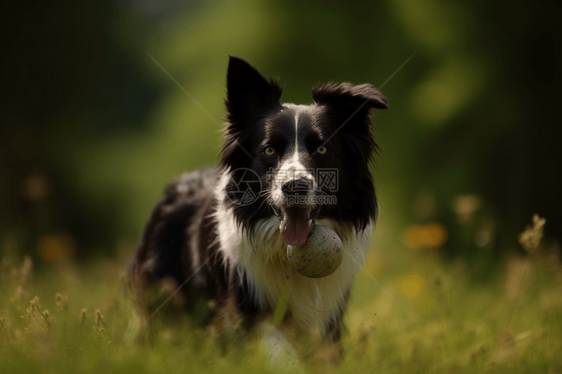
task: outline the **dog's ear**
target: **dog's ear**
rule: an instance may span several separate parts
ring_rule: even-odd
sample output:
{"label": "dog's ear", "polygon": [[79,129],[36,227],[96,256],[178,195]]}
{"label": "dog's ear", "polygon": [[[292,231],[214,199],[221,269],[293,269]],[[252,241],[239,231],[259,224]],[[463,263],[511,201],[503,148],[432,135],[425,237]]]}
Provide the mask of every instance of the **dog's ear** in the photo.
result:
{"label": "dog's ear", "polygon": [[254,67],[241,58],[230,56],[227,77],[227,98],[225,102],[227,110],[227,118],[230,125],[236,128],[247,125],[255,116],[282,105],[279,102],[282,92],[282,87],[276,80],[268,80],[261,75]]}
{"label": "dog's ear", "polygon": [[230,167],[235,169],[244,165],[247,158],[251,157],[248,152],[249,147],[248,142],[252,132],[244,131],[254,118],[260,115],[276,109],[281,109],[280,99],[282,92],[282,86],[276,80],[267,80],[252,66],[244,60],[230,55],[227,77],[227,97],[225,101],[228,124],[224,133],[224,144],[221,153],[221,165]]}
{"label": "dog's ear", "polygon": [[318,87],[312,88],[312,95],[315,102],[321,105],[326,105],[335,110],[339,110],[349,115],[364,110],[366,112],[371,108],[384,109],[388,108],[387,100],[382,93],[369,84],[353,85],[349,83],[342,83],[340,84],[328,84]]}
{"label": "dog's ear", "polygon": [[382,93],[369,84],[354,85],[347,83],[339,84],[328,84],[318,87],[312,88],[312,95],[315,102],[319,105],[325,107],[326,114],[332,120],[338,132],[341,128],[342,133],[347,135],[343,138],[348,147],[348,151],[360,159],[364,158],[368,162],[371,158],[372,151],[377,151],[378,147],[375,141],[370,113],[370,108],[387,109],[388,105],[386,98]]}

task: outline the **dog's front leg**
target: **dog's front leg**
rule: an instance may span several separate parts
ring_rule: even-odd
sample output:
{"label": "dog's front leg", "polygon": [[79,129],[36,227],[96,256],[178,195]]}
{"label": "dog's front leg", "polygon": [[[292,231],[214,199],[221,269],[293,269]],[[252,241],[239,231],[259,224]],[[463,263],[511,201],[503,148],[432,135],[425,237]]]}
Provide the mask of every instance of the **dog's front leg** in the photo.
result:
{"label": "dog's front leg", "polygon": [[279,371],[291,373],[302,373],[304,372],[296,351],[294,347],[287,339],[283,333],[270,322],[263,322],[259,327],[260,332],[263,340],[263,344],[268,362],[268,364],[273,371]]}

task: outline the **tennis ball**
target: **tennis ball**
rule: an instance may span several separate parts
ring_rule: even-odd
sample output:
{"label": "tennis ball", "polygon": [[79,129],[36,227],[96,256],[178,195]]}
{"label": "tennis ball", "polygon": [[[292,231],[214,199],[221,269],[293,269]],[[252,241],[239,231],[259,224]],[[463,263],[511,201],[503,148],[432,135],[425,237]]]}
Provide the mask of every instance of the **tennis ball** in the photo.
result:
{"label": "tennis ball", "polygon": [[336,271],[342,262],[343,258],[343,244],[336,232],[325,226],[320,225],[316,225],[314,232],[308,238],[304,245],[300,246],[287,246],[287,256],[291,267],[302,275],[311,278],[321,278],[329,275]]}

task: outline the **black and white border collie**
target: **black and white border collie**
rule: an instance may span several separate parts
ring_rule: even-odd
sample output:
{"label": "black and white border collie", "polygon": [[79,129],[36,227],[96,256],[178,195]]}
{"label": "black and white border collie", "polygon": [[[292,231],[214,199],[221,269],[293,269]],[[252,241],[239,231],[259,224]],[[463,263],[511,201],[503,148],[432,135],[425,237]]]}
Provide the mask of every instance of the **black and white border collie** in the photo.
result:
{"label": "black and white border collie", "polygon": [[[355,277],[369,249],[370,234],[377,215],[377,204],[374,185],[368,166],[377,149],[370,113],[371,108],[387,109],[386,97],[370,85],[330,84],[312,89],[313,105],[280,104],[282,88],[279,82],[264,78],[256,69],[240,58],[230,57],[227,76],[227,123],[219,167],[200,170],[180,177],[168,186],[163,197],[151,214],[135,257],[129,265],[129,270],[144,288],[168,280],[179,286],[189,279],[180,292],[188,312],[218,318],[222,313],[237,317],[247,329],[271,316],[283,296],[287,304],[285,319],[291,320],[302,332],[315,328],[329,341],[339,340],[342,319]],[[320,279],[307,278],[292,270],[287,259],[287,245],[302,245],[317,223],[330,227],[343,241],[345,254],[342,264],[333,274]],[[315,170],[337,170],[337,190],[322,187]],[[305,199],[296,204],[286,194],[297,194],[290,187],[301,181],[308,187],[299,191]],[[313,197],[329,194],[334,197],[329,204],[318,205]]]}

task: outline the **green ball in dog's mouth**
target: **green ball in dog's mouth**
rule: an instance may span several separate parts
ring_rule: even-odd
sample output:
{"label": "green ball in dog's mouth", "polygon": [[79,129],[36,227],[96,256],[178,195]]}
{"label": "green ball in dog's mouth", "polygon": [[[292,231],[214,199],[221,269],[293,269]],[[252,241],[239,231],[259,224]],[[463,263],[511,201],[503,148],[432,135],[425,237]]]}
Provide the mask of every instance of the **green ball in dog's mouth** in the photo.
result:
{"label": "green ball in dog's mouth", "polygon": [[304,245],[300,246],[287,245],[287,256],[291,267],[302,275],[311,278],[323,278],[335,272],[341,264],[343,259],[343,244],[336,232],[325,226],[320,225],[316,225],[314,231],[307,239]]}

